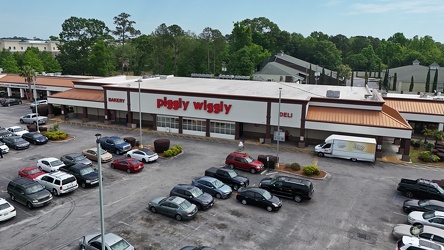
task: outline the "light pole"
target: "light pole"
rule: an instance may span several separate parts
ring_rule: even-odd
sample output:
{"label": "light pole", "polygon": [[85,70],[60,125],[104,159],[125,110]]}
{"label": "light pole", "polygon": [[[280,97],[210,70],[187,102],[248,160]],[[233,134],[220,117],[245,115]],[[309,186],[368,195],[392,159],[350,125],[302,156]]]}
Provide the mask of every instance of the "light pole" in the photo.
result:
{"label": "light pole", "polygon": [[139,102],[139,127],[140,139],[139,148],[143,148],[142,137],[142,120],[141,103],[141,85],[142,79],[139,79],[137,80],[138,84],[139,98],[138,96]]}
{"label": "light pole", "polygon": [[35,106],[36,114],[36,130],[39,134],[40,133],[39,126],[39,117],[38,110],[37,93],[36,84],[35,77],[36,77],[34,73],[33,77],[34,93],[33,92]]}
{"label": "light pole", "polygon": [[103,194],[102,175],[102,171],[101,167],[102,163],[101,158],[101,149],[100,142],[101,134],[97,133],[96,135],[95,133],[96,138],[97,150],[97,160],[98,164],[99,180],[99,194],[100,210],[101,230],[101,239],[102,245],[100,249],[105,250],[105,246],[104,242],[105,242],[104,238],[105,236],[104,221],[103,202]]}
{"label": "light pole", "polygon": [[281,100],[281,94],[282,88],[279,88],[279,97],[278,114],[278,122],[277,131],[278,129],[277,136],[278,134],[277,139],[277,163],[279,163],[279,151],[280,135],[280,122]]}

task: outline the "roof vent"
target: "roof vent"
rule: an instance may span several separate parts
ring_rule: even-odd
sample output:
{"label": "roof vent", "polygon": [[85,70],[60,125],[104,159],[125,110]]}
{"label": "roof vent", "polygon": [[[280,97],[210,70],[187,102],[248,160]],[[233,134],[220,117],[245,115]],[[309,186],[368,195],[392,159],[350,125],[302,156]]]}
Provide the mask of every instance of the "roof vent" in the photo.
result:
{"label": "roof vent", "polygon": [[167,75],[160,75],[160,77],[159,75],[160,79],[165,80],[167,79]]}
{"label": "roof vent", "polygon": [[340,91],[328,90],[327,91],[326,97],[331,98],[339,98],[340,96]]}

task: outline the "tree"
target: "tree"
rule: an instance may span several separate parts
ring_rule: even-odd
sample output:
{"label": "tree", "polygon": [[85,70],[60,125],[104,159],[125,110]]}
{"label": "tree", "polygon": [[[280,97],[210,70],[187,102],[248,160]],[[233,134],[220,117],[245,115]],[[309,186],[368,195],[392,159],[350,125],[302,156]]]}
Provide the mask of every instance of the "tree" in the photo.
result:
{"label": "tree", "polygon": [[152,58],[153,54],[154,38],[151,34],[151,36],[145,35],[141,35],[129,41],[129,45],[137,52],[131,57],[132,59],[131,64],[132,62],[132,70],[134,75],[141,75],[146,72],[147,72],[149,68],[153,68],[153,62]]}
{"label": "tree", "polygon": [[212,30],[210,27],[206,27],[199,36],[200,38],[205,40],[207,45],[207,72],[211,71],[210,70],[210,45],[212,38]]}
{"label": "tree", "polygon": [[46,72],[61,72],[62,70],[62,69],[59,63],[50,52],[45,51],[41,51],[39,56],[40,60],[41,60],[44,68],[43,70]]}
{"label": "tree", "polygon": [[140,35],[140,31],[134,28],[133,25],[137,22],[133,21],[130,21],[128,18],[132,16],[128,14],[123,12],[117,16],[113,18],[116,29],[112,33],[118,37],[118,41],[122,44],[122,54],[121,63],[122,61],[121,68],[121,74],[123,74],[125,61],[125,41],[132,37]]}
{"label": "tree", "polygon": [[397,73],[394,73],[393,83],[392,88],[393,91],[396,91],[397,77]]}
{"label": "tree", "polygon": [[389,76],[389,70],[387,69],[384,75],[383,84],[383,86],[387,89],[389,85],[389,78],[388,80]]}
{"label": "tree", "polygon": [[111,50],[103,40],[99,40],[93,46],[90,54],[89,55],[89,65],[90,67],[89,71],[92,75],[99,76],[111,76],[114,68],[113,57]]}
{"label": "tree", "polygon": [[43,62],[42,61],[39,57],[38,53],[39,53],[38,49],[34,48],[28,48],[24,54],[23,57],[23,64],[24,66],[27,65],[37,72],[43,72],[44,70]]}
{"label": "tree", "polygon": [[426,79],[425,88],[425,92],[427,92],[427,94],[430,90],[430,68],[429,68]]}
{"label": "tree", "polygon": [[414,87],[414,77],[412,74],[411,78],[411,82],[409,88],[409,92],[412,92]]}
{"label": "tree", "polygon": [[25,78],[25,82],[28,84],[29,94],[27,92],[27,99],[30,100],[32,99],[32,94],[31,96],[32,91],[31,86],[36,75],[36,71],[30,66],[28,65],[24,65],[26,66],[23,66],[19,74],[20,76]]}
{"label": "tree", "polygon": [[437,91],[438,74],[438,70],[436,68],[435,72],[434,79],[432,87],[432,91]]}
{"label": "tree", "polygon": [[4,71],[10,73],[19,73],[20,71],[19,67],[18,66],[17,62],[12,54],[7,55],[9,56],[4,57],[0,64]]}
{"label": "tree", "polygon": [[444,136],[444,131],[436,129],[432,131],[431,134],[434,137],[435,141],[435,146],[438,142],[439,141],[443,140]]}
{"label": "tree", "polygon": [[346,80],[350,79],[351,72],[352,72],[350,67],[347,65],[342,64],[337,67],[338,74],[338,78],[343,79],[345,83],[346,81]]}
{"label": "tree", "polygon": [[180,41],[184,35],[185,32],[183,30],[180,26],[176,25],[172,25],[168,27],[168,31],[170,35],[171,41],[171,43],[173,47],[173,51],[174,69],[174,75],[178,74],[177,73],[177,61],[179,53]]}
{"label": "tree", "polygon": [[168,53],[171,48],[171,39],[170,34],[168,30],[168,26],[164,23],[163,23],[157,27],[153,34],[154,39],[153,40],[153,72],[156,74],[165,74],[169,73],[170,69],[167,69],[167,63]]}

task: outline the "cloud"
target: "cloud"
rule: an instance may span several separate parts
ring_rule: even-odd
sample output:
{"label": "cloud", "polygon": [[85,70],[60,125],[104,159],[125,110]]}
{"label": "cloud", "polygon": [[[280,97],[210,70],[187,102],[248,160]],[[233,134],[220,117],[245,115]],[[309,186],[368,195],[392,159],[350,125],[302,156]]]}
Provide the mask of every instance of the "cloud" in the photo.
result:
{"label": "cloud", "polygon": [[371,3],[357,3],[351,4],[346,13],[350,15],[366,14],[379,13],[390,13],[413,14],[440,14],[444,12],[444,5],[441,0],[424,0],[420,1],[414,0],[406,0],[402,1],[396,0],[378,0]]}

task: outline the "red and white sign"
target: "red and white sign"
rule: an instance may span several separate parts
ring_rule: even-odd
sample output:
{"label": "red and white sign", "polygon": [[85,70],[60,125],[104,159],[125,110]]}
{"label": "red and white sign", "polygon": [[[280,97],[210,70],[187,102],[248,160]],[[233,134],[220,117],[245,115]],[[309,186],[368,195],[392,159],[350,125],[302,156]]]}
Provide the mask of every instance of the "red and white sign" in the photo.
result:
{"label": "red and white sign", "polygon": [[108,101],[111,102],[120,103],[124,103],[125,101],[125,99],[121,98],[108,98]]}
{"label": "red and white sign", "polygon": [[293,117],[293,113],[285,112],[280,112],[280,117],[283,118],[292,118]]}
{"label": "red and white sign", "polygon": [[212,113],[216,114],[223,113],[227,115],[230,111],[232,106],[231,104],[227,104],[222,101],[218,102],[210,102],[204,99],[203,101],[193,101],[190,107],[190,102],[180,98],[172,100],[165,97],[162,99],[157,99],[157,108],[164,108],[176,110],[183,109],[181,110],[186,111],[189,107],[198,110],[206,111],[208,113]]}

